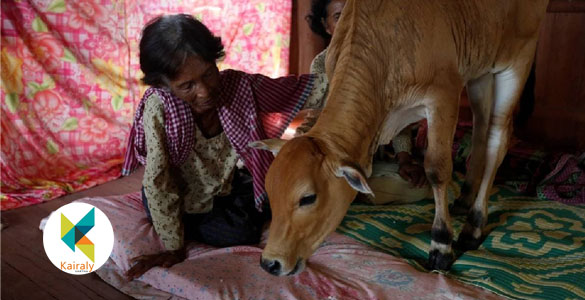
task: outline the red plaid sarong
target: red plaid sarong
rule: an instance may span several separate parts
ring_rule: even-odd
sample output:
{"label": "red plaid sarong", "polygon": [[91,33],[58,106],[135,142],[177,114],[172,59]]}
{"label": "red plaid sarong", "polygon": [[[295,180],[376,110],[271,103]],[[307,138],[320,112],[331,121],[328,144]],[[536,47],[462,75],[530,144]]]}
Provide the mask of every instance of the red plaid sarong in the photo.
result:
{"label": "red plaid sarong", "polygon": [[[274,79],[258,74],[250,74],[233,70],[225,70],[220,73],[221,91],[219,96],[220,106],[218,110],[223,129],[230,142],[252,175],[256,207],[260,211],[266,198],[264,186],[265,175],[274,157],[270,151],[248,148],[248,142],[271,138],[279,138],[301,108],[310,94],[313,86],[314,75],[289,76]],[[160,94],[162,100],[173,104],[165,107],[165,128],[167,132],[167,146],[170,147],[171,161],[172,165],[179,164],[187,158],[194,145],[193,138],[193,116],[184,116],[185,108],[190,109],[185,102],[159,89],[153,89]],[[145,164],[144,133],[140,133],[142,118],[143,104],[151,87],[146,93],[138,107],[133,127],[131,131],[122,175],[127,175],[137,167],[136,158],[140,163]],[[173,121],[166,122],[171,117]],[[185,126],[181,127],[183,121]]]}

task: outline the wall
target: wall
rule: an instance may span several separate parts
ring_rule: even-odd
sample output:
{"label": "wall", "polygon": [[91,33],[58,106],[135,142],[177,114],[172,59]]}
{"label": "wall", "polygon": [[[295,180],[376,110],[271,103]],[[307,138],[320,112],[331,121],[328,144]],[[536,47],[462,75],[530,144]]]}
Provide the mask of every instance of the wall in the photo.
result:
{"label": "wall", "polygon": [[563,1],[550,1],[548,12],[542,28],[536,58],[536,72],[534,112],[524,127],[517,130],[518,135],[525,139],[540,143],[547,148],[559,150],[585,150],[585,0]]}

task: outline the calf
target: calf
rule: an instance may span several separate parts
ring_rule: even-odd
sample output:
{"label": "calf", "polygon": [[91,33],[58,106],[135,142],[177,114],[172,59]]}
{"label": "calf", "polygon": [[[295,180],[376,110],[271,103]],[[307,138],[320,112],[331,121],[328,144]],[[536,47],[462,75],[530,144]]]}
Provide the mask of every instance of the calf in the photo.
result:
{"label": "calf", "polygon": [[449,213],[446,187],[452,172],[451,147],[458,116],[461,91],[466,86],[473,115],[473,143],[462,197],[456,201],[456,206],[468,213],[468,219],[456,243],[463,249],[476,249],[483,239],[487,215],[487,202],[496,171],[505,155],[511,133],[512,115],[533,61],[540,23],[545,14],[548,0],[348,0],[343,11],[328,52],[326,67],[330,83],[328,101],[314,127],[305,135],[286,142],[275,140],[256,142],[255,146],[278,153],[267,174],[265,184],[273,215],[266,247],[262,255],[261,266],[273,275],[291,275],[302,271],[306,260],[326,237],[339,225],[357,192],[372,193],[365,180],[371,173],[372,155],[379,144],[386,144],[407,125],[424,118],[428,119],[428,147],[424,160],[426,175],[432,187],[435,201],[435,216],[432,226],[428,267],[432,269],[449,269],[454,259],[452,248],[453,234]]}

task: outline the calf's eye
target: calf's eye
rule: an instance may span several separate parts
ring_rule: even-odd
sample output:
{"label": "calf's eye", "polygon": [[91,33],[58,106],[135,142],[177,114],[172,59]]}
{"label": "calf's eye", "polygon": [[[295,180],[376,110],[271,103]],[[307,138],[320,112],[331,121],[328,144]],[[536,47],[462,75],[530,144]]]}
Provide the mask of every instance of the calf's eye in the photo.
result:
{"label": "calf's eye", "polygon": [[303,206],[313,204],[316,200],[316,195],[315,194],[311,195],[305,196],[300,199],[299,206]]}

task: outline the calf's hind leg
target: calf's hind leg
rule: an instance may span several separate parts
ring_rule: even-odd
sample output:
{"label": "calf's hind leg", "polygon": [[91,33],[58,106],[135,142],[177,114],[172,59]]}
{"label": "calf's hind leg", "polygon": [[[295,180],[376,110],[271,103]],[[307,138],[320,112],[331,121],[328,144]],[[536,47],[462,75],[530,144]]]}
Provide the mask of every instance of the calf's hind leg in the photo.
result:
{"label": "calf's hind leg", "polygon": [[476,198],[485,168],[486,148],[491,111],[493,103],[493,87],[494,76],[491,72],[477,79],[470,81],[467,85],[467,91],[471,109],[473,114],[473,120],[472,143],[468,167],[460,198],[456,200],[451,210],[452,214],[463,215],[468,213]]}
{"label": "calf's hind leg", "polygon": [[477,195],[473,204],[467,215],[467,221],[457,240],[457,248],[463,250],[468,250],[477,249],[483,240],[484,236],[483,230],[487,222],[487,206],[491,190],[496,173],[507,151],[509,141],[512,131],[512,120],[514,108],[518,101],[529,71],[531,63],[527,60],[523,62],[494,75],[494,98],[492,107],[487,135],[487,144],[485,156],[485,167],[482,176]]}

